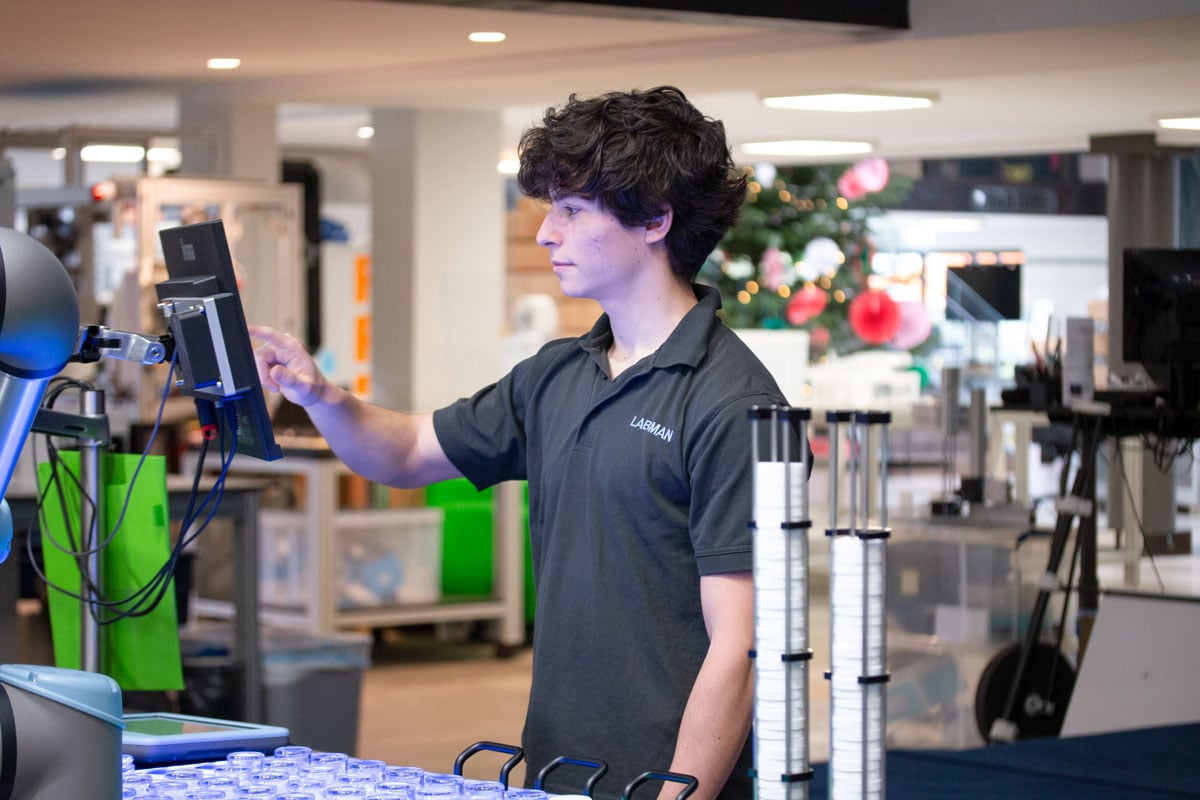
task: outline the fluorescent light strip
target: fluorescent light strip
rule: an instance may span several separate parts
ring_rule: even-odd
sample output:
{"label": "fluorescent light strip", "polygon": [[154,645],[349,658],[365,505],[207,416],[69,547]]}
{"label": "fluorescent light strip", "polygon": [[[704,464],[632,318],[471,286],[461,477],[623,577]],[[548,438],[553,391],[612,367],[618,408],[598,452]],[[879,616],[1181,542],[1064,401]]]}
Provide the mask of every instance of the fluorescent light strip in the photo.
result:
{"label": "fluorescent light strip", "polygon": [[763,97],[762,101],[767,107],[794,110],[841,112],[863,112],[918,109],[931,107],[937,97],[929,95],[899,95],[852,92]]}
{"label": "fluorescent light strip", "polygon": [[1199,116],[1163,118],[1159,118],[1157,122],[1160,127],[1169,129],[1186,130],[1200,130],[1200,115]]}
{"label": "fluorescent light strip", "polygon": [[748,155],[761,156],[794,157],[817,157],[851,155],[860,155],[872,152],[873,146],[869,142],[853,141],[811,140],[783,140],[785,141],[751,142],[740,144],[741,150]]}
{"label": "fluorescent light strip", "polygon": [[469,41],[476,43],[495,43],[502,42],[506,39],[506,35],[502,32],[482,31],[469,33],[468,37]]}
{"label": "fluorescent light strip", "polygon": [[136,163],[142,161],[145,157],[145,147],[132,145],[94,144],[82,147],[80,151],[80,159],[86,162],[117,163]]}
{"label": "fluorescent light strip", "polygon": [[207,60],[206,65],[209,69],[218,70],[228,70],[237,69],[241,64],[240,58],[224,57],[214,57]]}

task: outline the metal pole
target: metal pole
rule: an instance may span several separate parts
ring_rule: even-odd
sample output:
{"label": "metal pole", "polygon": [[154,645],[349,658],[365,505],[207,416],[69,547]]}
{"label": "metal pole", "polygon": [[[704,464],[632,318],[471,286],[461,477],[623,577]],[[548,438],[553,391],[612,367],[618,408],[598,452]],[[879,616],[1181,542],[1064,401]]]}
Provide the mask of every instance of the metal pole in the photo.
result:
{"label": "metal pole", "polygon": [[[81,552],[85,553],[81,584],[81,609],[80,632],[81,637],[80,666],[85,671],[100,672],[100,655],[99,625],[94,608],[96,597],[93,587],[100,588],[102,579],[100,552],[101,528],[103,519],[100,466],[101,441],[91,437],[80,439],[80,466],[81,510],[80,514]],[[89,389],[81,393],[81,413],[86,416],[102,416],[105,412],[103,390]]]}

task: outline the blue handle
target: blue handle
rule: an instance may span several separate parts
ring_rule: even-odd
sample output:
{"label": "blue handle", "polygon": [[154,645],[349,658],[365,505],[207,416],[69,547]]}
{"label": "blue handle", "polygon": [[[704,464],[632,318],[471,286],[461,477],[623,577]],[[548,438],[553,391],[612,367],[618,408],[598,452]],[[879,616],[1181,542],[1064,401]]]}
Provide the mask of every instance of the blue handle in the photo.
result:
{"label": "blue handle", "polygon": [[469,746],[459,754],[454,763],[453,774],[462,776],[462,766],[470,756],[482,751],[490,751],[509,754],[512,756],[500,767],[499,780],[507,789],[508,785],[508,776],[511,771],[524,757],[523,749],[516,746],[486,741],[482,741]]}
{"label": "blue handle", "polygon": [[543,789],[544,781],[548,773],[559,766],[567,764],[593,768],[594,772],[584,785],[583,794],[591,798],[595,784],[608,772],[608,766],[606,762],[561,756],[548,763],[538,774],[534,785],[535,789]]}
{"label": "blue handle", "polygon": [[695,777],[679,773],[667,772],[656,772],[652,771],[644,773],[633,780],[622,793],[621,800],[630,800],[634,791],[642,784],[652,780],[661,780],[686,784],[684,789],[678,794],[676,800],[683,800],[692,794],[698,787],[698,781]]}

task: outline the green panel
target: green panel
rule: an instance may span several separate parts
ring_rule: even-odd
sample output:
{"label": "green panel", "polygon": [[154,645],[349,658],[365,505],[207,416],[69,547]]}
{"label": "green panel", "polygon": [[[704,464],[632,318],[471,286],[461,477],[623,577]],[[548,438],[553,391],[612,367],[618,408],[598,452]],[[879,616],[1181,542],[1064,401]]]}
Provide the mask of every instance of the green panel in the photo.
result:
{"label": "green panel", "polygon": [[[490,596],[493,592],[493,493],[490,488],[480,492],[464,477],[433,484],[426,488],[426,505],[443,508],[444,517],[442,560],[442,588],[444,596]],[[525,532],[524,542],[525,602],[526,623],[531,623],[534,617],[535,595],[533,586],[532,563],[528,532],[528,494],[526,485],[523,497],[522,521]]]}

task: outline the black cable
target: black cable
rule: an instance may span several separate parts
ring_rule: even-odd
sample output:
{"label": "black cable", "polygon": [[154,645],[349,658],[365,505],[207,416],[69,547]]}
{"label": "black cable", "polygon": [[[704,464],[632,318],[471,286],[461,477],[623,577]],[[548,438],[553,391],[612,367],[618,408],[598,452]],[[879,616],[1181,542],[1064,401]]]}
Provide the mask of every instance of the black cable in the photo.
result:
{"label": "black cable", "polygon": [[[224,481],[236,450],[236,439],[223,463],[221,472],[205,499],[197,509],[196,502],[207,449],[207,441],[203,442],[183,523],[182,532],[166,561],[144,585],[121,600],[106,600],[101,589],[90,580],[83,560],[111,543],[124,520],[132,495],[133,485],[157,435],[171,386],[170,376],[174,370],[174,356],[151,437],[134,472],[119,517],[110,534],[94,548],[84,550],[82,541],[76,543],[66,504],[66,493],[60,474],[61,459],[53,442],[47,437],[48,462],[52,466],[48,484],[56,489],[69,547],[65,548],[48,533],[43,508],[49,489],[41,495],[34,519],[40,519],[51,543],[61,551],[79,561],[80,592],[76,593],[53,583],[38,565],[32,551],[32,519],[27,540],[31,564],[39,577],[48,587],[87,604],[93,617],[101,624],[111,624],[124,618],[147,615],[156,609],[169,588],[176,564],[183,548],[197,537],[214,517],[223,493]],[[56,380],[46,399],[51,405],[68,387],[91,389],[90,385],[68,379]],[[69,470],[65,470],[80,495],[80,504],[90,502],[94,518],[96,510],[95,499],[86,496],[78,477]],[[202,524],[191,535],[186,533],[211,502],[212,506]],[[101,618],[101,610],[123,609],[114,614]],[[229,414],[231,427],[236,431],[236,415]]]}

